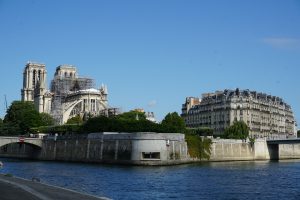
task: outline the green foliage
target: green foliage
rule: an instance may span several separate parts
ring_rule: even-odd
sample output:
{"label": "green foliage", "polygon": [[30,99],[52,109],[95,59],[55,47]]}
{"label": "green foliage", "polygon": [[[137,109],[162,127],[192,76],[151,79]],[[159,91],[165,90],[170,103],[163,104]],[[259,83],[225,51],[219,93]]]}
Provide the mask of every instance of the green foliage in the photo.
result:
{"label": "green foliage", "polygon": [[115,118],[110,118],[103,116],[98,116],[100,117],[91,118],[84,124],[82,129],[86,132],[138,132],[154,132],[159,131],[159,125],[147,120],[135,120],[129,119],[131,120],[125,120],[124,118],[120,118],[114,117]]}
{"label": "green foliage", "polygon": [[228,139],[246,139],[249,135],[249,129],[246,123],[242,121],[236,121],[238,122],[233,122],[235,123],[231,126],[226,128],[224,133],[224,137]]}
{"label": "green foliage", "polygon": [[52,116],[46,113],[40,113],[41,121],[42,119],[42,124],[45,126],[50,126],[54,125],[55,121]]}
{"label": "green foliage", "polygon": [[45,113],[38,113],[35,108],[33,102],[18,101],[14,101],[10,106],[7,111],[7,113],[5,116],[2,126],[0,126],[0,134],[3,135],[17,135],[29,133],[30,128],[35,127],[50,125],[53,125],[54,121],[52,117],[49,115]]}
{"label": "green foliage", "polygon": [[208,160],[210,159],[211,151],[211,146],[212,142],[211,139],[207,138],[203,138],[195,134],[186,134],[185,136],[188,147],[189,153],[191,157],[201,159],[199,160],[204,160],[204,159]]}
{"label": "green foliage", "polygon": [[23,134],[27,133],[30,127],[35,127],[39,126],[44,125],[41,117],[39,113],[35,110],[33,102],[14,101],[10,106],[7,111],[7,113],[4,119],[4,123],[10,123],[8,124],[17,126],[14,128],[18,128],[20,129],[18,133],[10,133],[13,134]]}
{"label": "green foliage", "polygon": [[145,113],[137,111],[128,111],[130,112],[125,112],[121,114],[116,116],[117,119],[124,120],[146,120],[146,118]]}
{"label": "green foliage", "polygon": [[[87,122],[83,124],[82,130],[86,132],[111,132],[109,131],[116,132],[160,132],[164,133],[169,132],[185,132],[185,126],[182,118],[176,113],[168,114],[165,118],[161,124],[157,124],[150,121],[146,120],[144,113],[139,112],[135,111],[129,111],[131,112],[124,113],[115,117],[110,118],[103,116],[96,117],[94,118],[90,118]],[[135,120],[137,115],[139,116],[139,120]]]}
{"label": "green foliage", "polygon": [[[129,111],[131,112],[124,113],[118,116],[108,118],[104,116],[92,117],[88,119],[84,124],[79,116],[72,118],[68,120],[67,124],[60,126],[53,126],[52,119],[46,114],[42,114],[38,120],[42,121],[40,126],[34,125],[27,126],[26,133],[57,133],[61,134],[70,133],[80,133],[103,132],[159,132],[163,133],[170,132],[185,132],[185,128],[183,120],[177,113],[168,114],[163,121],[163,123],[159,124],[146,120],[145,114],[141,112],[133,111]],[[13,118],[9,116],[15,112],[8,112],[5,125],[9,126],[0,126],[0,133],[4,133],[7,135],[11,135],[11,133],[23,134],[23,127],[19,126],[21,119],[13,121],[8,121]],[[138,114],[140,120],[136,120]],[[32,109],[30,110],[34,112],[36,110]],[[27,124],[27,121],[22,123]]]}
{"label": "green foliage", "polygon": [[255,142],[255,138],[250,137],[249,139],[251,146],[253,146]]}
{"label": "green foliage", "polygon": [[177,112],[172,112],[174,113],[168,113],[162,121],[161,125],[165,131],[163,132],[177,132],[181,133],[185,131],[185,123],[183,119],[179,116]]}
{"label": "green foliage", "polygon": [[17,123],[11,122],[5,122],[7,123],[3,123],[0,127],[0,135],[6,136],[7,135],[18,135],[23,134],[22,130],[21,129]]}
{"label": "green foliage", "polygon": [[297,133],[297,137],[300,138],[300,130],[298,130]]}
{"label": "green foliage", "polygon": [[187,129],[189,130],[189,133],[191,133],[195,134],[199,136],[213,136],[213,129],[212,129],[208,127],[201,127],[197,128],[191,128]]}
{"label": "green foliage", "polygon": [[72,124],[64,124],[66,125],[50,126],[43,126],[31,128],[29,132],[32,133],[56,133],[60,134],[73,133],[81,133],[82,131],[82,127],[80,125]]}
{"label": "green foliage", "polygon": [[68,120],[66,124],[82,124],[83,123],[83,119],[78,115],[69,119]]}

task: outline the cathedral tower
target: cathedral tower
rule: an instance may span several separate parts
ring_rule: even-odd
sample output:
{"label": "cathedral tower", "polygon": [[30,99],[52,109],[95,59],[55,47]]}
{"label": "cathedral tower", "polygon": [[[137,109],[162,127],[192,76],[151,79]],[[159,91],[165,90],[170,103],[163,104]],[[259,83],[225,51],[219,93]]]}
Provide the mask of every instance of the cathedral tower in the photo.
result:
{"label": "cathedral tower", "polygon": [[40,90],[45,90],[46,88],[46,76],[47,72],[46,71],[45,64],[36,63],[30,62],[28,62],[24,70],[23,75],[23,87],[21,91],[22,101],[34,101],[34,98],[35,94],[39,93],[40,94],[44,92],[45,91],[36,91],[37,89]]}

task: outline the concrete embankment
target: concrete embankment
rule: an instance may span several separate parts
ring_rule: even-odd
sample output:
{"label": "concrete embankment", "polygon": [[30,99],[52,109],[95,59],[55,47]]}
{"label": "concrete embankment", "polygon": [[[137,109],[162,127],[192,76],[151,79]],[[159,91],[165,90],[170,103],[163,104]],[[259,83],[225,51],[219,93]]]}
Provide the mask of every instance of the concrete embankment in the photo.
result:
{"label": "concrete embankment", "polygon": [[42,183],[31,181],[19,178],[13,177],[8,177],[0,174],[0,195],[1,193],[0,200],[13,200],[17,199],[28,200],[83,200],[81,199],[88,200],[106,200],[109,198],[92,196],[91,195],[79,193],[75,191],[54,186],[47,185]]}
{"label": "concrete embankment", "polygon": [[28,158],[40,160],[59,161],[70,161],[79,162],[102,163],[123,164],[136,165],[170,165],[181,164],[189,162],[188,149],[184,134],[176,133],[126,133],[102,132],[100,133],[94,133],[78,135],[50,136],[41,140],[41,145],[39,146],[33,144],[26,141],[17,143],[10,143],[0,148],[0,156],[3,157]]}
{"label": "concrete embankment", "polygon": [[274,154],[272,149],[268,147],[268,146],[265,139],[258,139],[253,143],[247,142],[242,140],[220,139],[214,139],[212,142],[211,150],[211,154],[210,161],[245,161],[264,160],[277,159],[279,158],[270,157],[270,153]]}
{"label": "concrete embankment", "polygon": [[[7,143],[0,148],[0,156],[4,157],[27,158],[40,160],[59,161],[85,162],[136,165],[175,165],[201,161],[190,157],[185,135],[178,133],[121,133],[106,132],[102,133],[92,133],[84,135],[74,135],[52,136],[42,139],[40,145],[36,145],[28,141]],[[288,141],[267,141],[266,138],[259,138],[252,142],[243,140],[219,139],[212,139],[211,152],[210,161],[236,161],[267,160],[294,159],[300,159],[300,140],[296,141],[292,140]]]}

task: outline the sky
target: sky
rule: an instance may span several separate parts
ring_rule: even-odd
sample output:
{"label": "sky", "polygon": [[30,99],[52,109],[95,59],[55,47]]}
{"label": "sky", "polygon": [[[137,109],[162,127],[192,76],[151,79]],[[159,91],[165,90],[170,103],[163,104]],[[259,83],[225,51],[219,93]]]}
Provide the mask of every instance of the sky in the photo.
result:
{"label": "sky", "polygon": [[95,78],[98,88],[103,83],[108,86],[110,106],[121,108],[124,112],[138,107],[154,113],[159,121],[168,113],[176,111],[180,114],[182,105],[188,96],[199,97],[203,93],[236,88],[254,90],[281,97],[291,105],[300,128],[300,92],[299,85],[300,69],[300,0],[244,0],[213,0],[209,1],[199,0],[118,0],[61,0],[57,1],[35,0],[0,0],[0,116],[5,116],[5,95],[9,106],[13,100],[21,100],[22,72],[28,60],[46,64],[49,84],[58,65],[69,64],[76,66],[80,76]]}

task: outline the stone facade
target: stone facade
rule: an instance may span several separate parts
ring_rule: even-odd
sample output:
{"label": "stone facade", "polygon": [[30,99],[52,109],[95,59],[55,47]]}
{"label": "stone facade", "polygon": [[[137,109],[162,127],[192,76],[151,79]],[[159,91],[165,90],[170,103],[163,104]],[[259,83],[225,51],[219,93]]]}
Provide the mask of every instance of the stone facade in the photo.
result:
{"label": "stone facade", "polygon": [[202,95],[202,99],[193,97],[186,98],[186,102],[182,106],[182,113],[181,115],[184,119],[187,126],[192,128],[207,127],[214,129],[214,134],[219,135],[223,134],[226,127],[230,126],[236,121],[243,121],[250,127],[250,135],[257,137],[286,137],[292,135],[296,135],[296,122],[290,105],[284,102],[282,98],[248,90],[241,90],[238,89],[234,90],[217,91],[214,93],[207,93]]}
{"label": "stone facade", "polygon": [[24,70],[23,77],[23,87],[21,91],[22,101],[33,101],[37,110],[40,112],[48,113],[52,115],[58,124],[66,123],[69,118],[76,116],[84,117],[91,115],[93,116],[102,114],[109,115],[112,109],[115,113],[115,109],[108,106],[107,96],[108,94],[107,87],[103,85],[98,89],[95,88],[95,84],[93,79],[89,78],[78,77],[77,71],[76,67],[69,65],[61,65],[57,67],[53,80],[51,82],[50,91],[47,87],[46,82],[46,77],[47,73],[45,64],[28,62]]}

